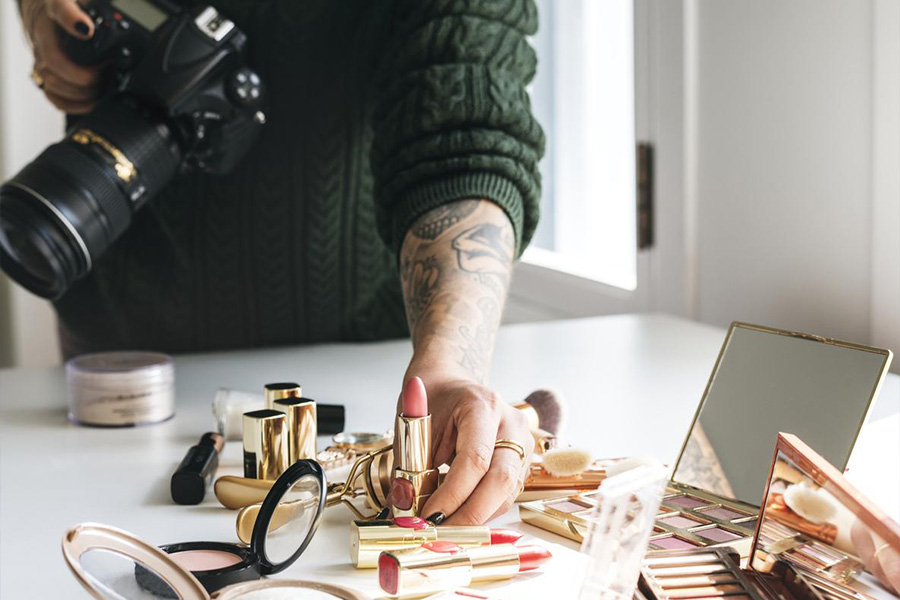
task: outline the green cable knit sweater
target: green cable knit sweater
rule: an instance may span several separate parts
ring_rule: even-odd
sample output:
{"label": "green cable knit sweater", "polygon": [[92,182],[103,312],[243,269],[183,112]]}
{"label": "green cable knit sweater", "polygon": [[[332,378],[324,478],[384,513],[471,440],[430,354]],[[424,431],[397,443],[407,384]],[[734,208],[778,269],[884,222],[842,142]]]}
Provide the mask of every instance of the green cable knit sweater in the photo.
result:
{"label": "green cable knit sweater", "polygon": [[64,355],[114,349],[146,349],[181,352],[334,341],[375,340],[408,334],[396,265],[403,236],[416,217],[445,202],[484,197],[503,207],[514,226],[519,251],[527,244],[537,224],[540,188],[537,163],[543,151],[543,133],[531,113],[525,86],[535,73],[536,57],[526,38],[537,29],[537,12],[531,0],[223,0],[215,4],[249,34],[251,63],[268,84],[271,104],[263,137],[233,173],[223,177],[192,175],[180,177],[137,215],[131,228],[97,263],[93,272],[57,302]]}

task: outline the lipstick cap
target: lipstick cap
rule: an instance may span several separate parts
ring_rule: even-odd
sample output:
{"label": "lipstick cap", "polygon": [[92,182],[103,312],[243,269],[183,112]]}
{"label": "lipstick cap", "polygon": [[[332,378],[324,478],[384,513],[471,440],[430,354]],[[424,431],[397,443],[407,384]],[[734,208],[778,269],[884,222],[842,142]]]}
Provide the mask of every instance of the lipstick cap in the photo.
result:
{"label": "lipstick cap", "polygon": [[344,431],[345,427],[345,409],[344,405],[338,404],[317,404],[317,423],[319,435],[333,435]]}
{"label": "lipstick cap", "polygon": [[302,396],[302,389],[300,384],[292,382],[281,382],[277,383],[269,383],[264,386],[265,394],[266,407],[272,410],[274,401],[285,398]]}
{"label": "lipstick cap", "polygon": [[286,397],[272,401],[272,409],[285,413],[287,420],[287,440],[289,464],[293,464],[300,459],[316,459],[317,413],[316,403],[313,399],[298,397]]}
{"label": "lipstick cap", "polygon": [[243,414],[243,424],[244,476],[251,479],[276,480],[287,467],[289,458],[288,451],[287,418],[284,412],[274,410],[264,409]]}

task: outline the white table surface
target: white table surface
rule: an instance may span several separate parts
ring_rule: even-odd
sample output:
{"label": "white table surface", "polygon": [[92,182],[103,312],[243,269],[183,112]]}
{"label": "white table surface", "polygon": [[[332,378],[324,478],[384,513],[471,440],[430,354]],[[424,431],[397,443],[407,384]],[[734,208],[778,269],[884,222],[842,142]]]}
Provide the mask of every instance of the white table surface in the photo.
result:
{"label": "white table surface", "polygon": [[[210,401],[218,386],[258,392],[269,381],[298,380],[306,395],[324,403],[344,403],[347,408],[347,429],[379,431],[391,426],[400,381],[412,349],[407,341],[367,344],[347,344],[182,356],[176,358],[177,416],[165,424],[135,429],[95,429],[71,425],[66,418],[63,369],[0,370],[0,599],[5,600],[55,600],[88,598],[64,565],[59,546],[64,531],[76,523],[91,521],[122,527],[155,544],[197,540],[235,541],[235,513],[221,507],[210,490],[205,503],[192,507],[174,505],[169,496],[169,477],[184,454],[212,424]],[[653,455],[669,463],[676,457],[726,332],[668,316],[618,316],[503,327],[499,335],[491,385],[509,401],[519,401],[539,386],[560,390],[570,405],[566,439],[593,451],[596,456]],[[849,472],[860,488],[896,517],[900,510],[900,377],[890,374],[862,433]],[[349,563],[347,523],[353,518],[345,507],[328,508],[318,533],[304,555],[280,577],[340,582],[380,597],[374,571],[356,571]],[[514,509],[493,524],[518,528],[556,554],[543,571],[526,574],[507,584],[490,586],[503,598],[576,598],[577,545],[520,522]],[[224,451],[219,474],[240,474],[241,444],[232,441]]]}

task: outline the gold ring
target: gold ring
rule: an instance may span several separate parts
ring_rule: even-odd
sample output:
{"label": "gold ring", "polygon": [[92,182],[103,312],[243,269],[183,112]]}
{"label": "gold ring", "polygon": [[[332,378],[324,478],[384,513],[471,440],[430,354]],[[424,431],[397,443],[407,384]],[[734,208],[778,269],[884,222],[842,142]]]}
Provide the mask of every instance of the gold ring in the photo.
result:
{"label": "gold ring", "polygon": [[30,77],[37,87],[42,89],[44,85],[44,79],[40,72],[40,67],[36,64],[31,73]]}
{"label": "gold ring", "polygon": [[503,439],[495,441],[494,449],[503,448],[507,448],[516,451],[520,458],[523,464],[525,463],[527,454],[522,444],[510,439]]}

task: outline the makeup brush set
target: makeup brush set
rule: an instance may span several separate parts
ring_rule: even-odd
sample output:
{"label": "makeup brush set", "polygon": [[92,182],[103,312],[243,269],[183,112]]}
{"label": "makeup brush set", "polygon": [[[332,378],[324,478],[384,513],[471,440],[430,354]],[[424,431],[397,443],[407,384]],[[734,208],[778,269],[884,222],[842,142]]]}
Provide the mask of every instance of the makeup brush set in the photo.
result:
{"label": "makeup brush set", "polygon": [[[518,501],[521,521],[579,543],[586,559],[579,599],[696,600],[882,600],[900,591],[900,528],[840,476],[890,361],[888,351],[735,322],[730,329],[673,468],[669,471],[653,458],[638,457],[599,458],[563,440],[565,407],[559,394],[539,389],[515,407],[525,415],[532,430],[535,458]],[[64,556],[78,579],[96,598],[208,600],[293,600],[303,588],[327,597],[356,600],[367,596],[347,587],[304,581],[261,579],[284,570],[300,558],[315,534],[325,508],[341,504],[352,511],[349,560],[356,569],[376,569],[378,586],[390,598],[490,598],[468,586],[509,579],[541,567],[552,557],[546,548],[523,542],[522,532],[485,526],[448,526],[422,518],[422,509],[444,478],[433,460],[431,420],[424,384],[414,377],[405,385],[394,429],[383,433],[344,433],[344,407],[318,404],[293,383],[269,384],[261,395],[220,389],[213,402],[215,428],[190,449],[171,480],[172,499],[183,505],[201,502],[217,471],[219,453],[227,440],[242,440],[243,476],[225,475],[214,482],[215,496],[224,507],[237,510],[237,542],[191,542],[154,547],[119,529],[87,523],[71,528],[63,542]],[[316,434],[333,433],[332,444],[318,452]],[[817,453],[786,430],[798,434],[822,453]]]}

